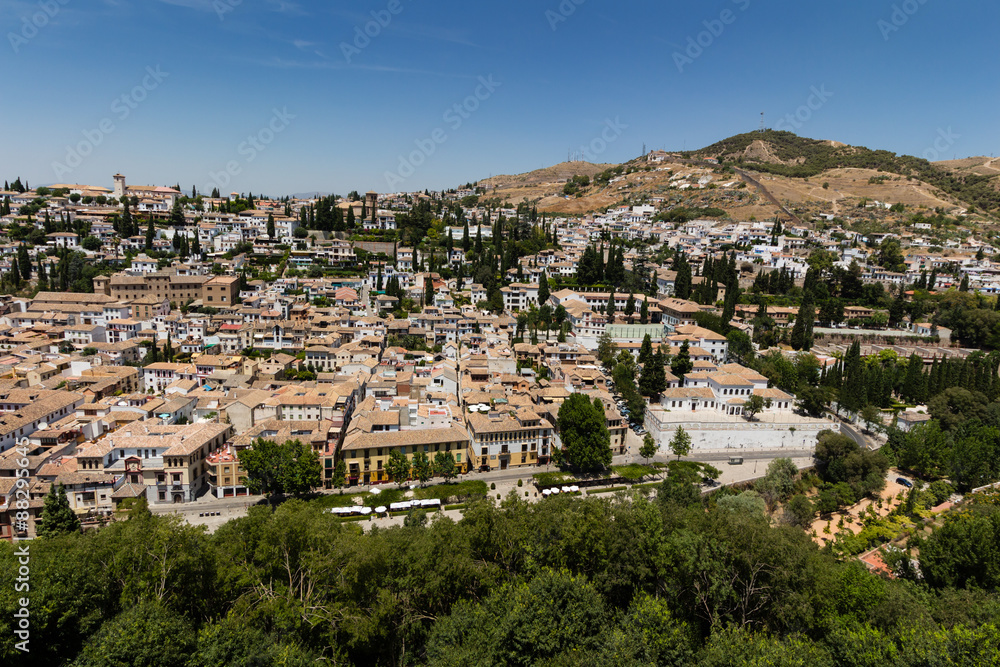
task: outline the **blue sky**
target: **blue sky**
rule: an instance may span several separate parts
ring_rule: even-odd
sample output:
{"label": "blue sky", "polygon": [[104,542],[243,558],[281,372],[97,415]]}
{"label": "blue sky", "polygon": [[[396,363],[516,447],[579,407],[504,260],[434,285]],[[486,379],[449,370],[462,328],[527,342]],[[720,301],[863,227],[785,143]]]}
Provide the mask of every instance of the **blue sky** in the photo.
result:
{"label": "blue sky", "polygon": [[1000,152],[995,36],[1000,23],[1000,5],[970,0],[846,0],[835,3],[712,0],[698,3],[592,0],[510,0],[504,3],[403,0],[330,1],[269,0],[0,0],[1,60],[6,77],[0,178],[26,177],[31,183],[76,182],[111,186],[111,175],[121,170],[133,184],[198,186],[277,195],[308,191],[393,190],[452,187],[493,174],[518,173],[564,161],[570,152],[605,163],[629,160],[646,148],[691,149],[758,127],[763,110],[766,124],[807,136],[943,159]]}

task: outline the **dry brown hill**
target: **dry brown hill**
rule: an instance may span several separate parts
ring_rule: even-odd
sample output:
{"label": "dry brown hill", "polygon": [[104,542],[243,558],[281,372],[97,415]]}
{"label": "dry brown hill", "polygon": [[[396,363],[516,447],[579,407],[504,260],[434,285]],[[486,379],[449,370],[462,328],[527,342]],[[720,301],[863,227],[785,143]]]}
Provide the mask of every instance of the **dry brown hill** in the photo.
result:
{"label": "dry brown hill", "polygon": [[564,162],[548,167],[517,175],[499,175],[480,181],[478,185],[490,189],[494,188],[507,189],[518,187],[528,188],[546,184],[563,183],[574,176],[579,175],[585,175],[591,177],[615,165],[609,164],[596,164],[580,161],[578,162]]}
{"label": "dry brown hill", "polygon": [[[888,223],[902,222],[915,212],[941,210],[955,215],[967,209],[971,199],[990,203],[990,195],[982,195],[982,179],[987,176],[986,189],[993,175],[1000,189],[1000,159],[980,158],[934,163],[828,140],[813,140],[781,132],[738,134],[692,154],[667,154],[664,162],[647,162],[646,157],[613,167],[615,174],[608,180],[610,166],[579,162],[567,162],[519,175],[496,176],[479,184],[488,188],[485,196],[515,204],[527,199],[543,212],[576,215],[601,212],[616,205],[658,202],[669,208],[677,207],[721,209],[739,221],[789,215],[807,222],[824,215]],[[592,183],[571,197],[564,194],[565,182],[578,174],[590,176]],[[874,202],[905,205],[904,213],[888,212],[888,206],[876,206]],[[712,164],[707,158],[715,158],[724,165]],[[948,178],[949,171],[959,179]]]}
{"label": "dry brown hill", "polygon": [[943,161],[933,163],[937,166],[956,173],[973,173],[978,175],[993,176],[1000,177],[1000,158],[993,158],[982,156],[976,156],[957,160]]}
{"label": "dry brown hill", "polygon": [[[594,184],[582,190],[581,196],[567,197],[561,193],[566,179],[579,174],[594,175],[604,169],[583,171],[582,166],[599,167],[585,163],[568,163],[518,176],[496,177],[489,182],[496,187],[487,191],[486,197],[498,197],[513,204],[527,199],[536,204],[540,212],[576,215],[599,212],[621,203],[633,204],[661,197],[670,205],[719,208],[726,211],[733,219],[768,219],[780,212],[753,187],[746,187],[737,175],[725,173],[710,165],[678,160],[652,165],[631,163],[638,170],[622,175],[608,184]],[[749,175],[758,181],[787,208],[796,212],[804,221],[822,213],[854,218],[863,211],[858,206],[875,200],[889,204],[903,203],[909,210],[941,207],[950,210],[962,208],[961,203],[934,187],[919,181],[868,169],[832,169],[810,179],[799,179],[748,170]],[[889,213],[875,209],[865,212],[884,219]]]}

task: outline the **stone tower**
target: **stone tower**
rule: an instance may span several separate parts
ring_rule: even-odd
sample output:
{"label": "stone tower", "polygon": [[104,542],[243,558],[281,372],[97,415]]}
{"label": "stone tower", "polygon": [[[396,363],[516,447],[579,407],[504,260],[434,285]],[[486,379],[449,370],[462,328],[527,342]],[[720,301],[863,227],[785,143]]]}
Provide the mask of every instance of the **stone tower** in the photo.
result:
{"label": "stone tower", "polygon": [[365,194],[366,208],[373,222],[377,219],[377,209],[378,193],[370,191]]}
{"label": "stone tower", "polygon": [[125,196],[126,187],[125,176],[119,173],[113,176],[114,182],[114,197],[120,200],[121,197]]}

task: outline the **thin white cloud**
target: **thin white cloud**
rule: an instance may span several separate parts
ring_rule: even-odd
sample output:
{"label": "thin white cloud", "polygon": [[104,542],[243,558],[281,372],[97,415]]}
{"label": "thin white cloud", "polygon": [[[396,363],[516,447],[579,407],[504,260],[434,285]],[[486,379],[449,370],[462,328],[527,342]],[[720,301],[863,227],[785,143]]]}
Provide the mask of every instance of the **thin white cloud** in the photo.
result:
{"label": "thin white cloud", "polygon": [[306,13],[298,3],[292,2],[289,0],[268,0],[268,4],[272,10],[277,12],[294,15],[306,15]]}
{"label": "thin white cloud", "polygon": [[213,6],[213,0],[159,0],[160,2],[171,5],[204,11],[214,11]]}
{"label": "thin white cloud", "polygon": [[458,32],[437,27],[415,24],[409,25],[392,25],[388,26],[387,31],[396,32],[404,36],[417,38],[423,40],[429,39],[439,41],[478,48],[477,44]]}
{"label": "thin white cloud", "polygon": [[[416,38],[422,40],[432,40],[479,48],[479,45],[472,41],[465,33],[440,27],[423,24],[407,23],[405,12],[384,27],[384,31],[388,33],[394,33],[400,36]],[[372,20],[372,15],[350,11],[330,11],[331,15],[341,19],[348,35],[352,35],[355,26],[363,26]]]}
{"label": "thin white cloud", "polygon": [[[158,0],[166,4],[208,12],[218,12],[218,2],[227,2],[227,0]],[[306,13],[299,4],[286,0],[266,0],[267,9],[274,12],[297,16],[304,16]],[[245,3],[248,4],[248,0],[242,0],[242,2],[237,2],[234,0],[228,0],[228,5],[234,9]]]}
{"label": "thin white cloud", "polygon": [[312,69],[346,71],[369,71],[373,72],[409,74],[449,78],[470,79],[475,79],[475,76],[450,72],[433,71],[393,66],[379,65],[350,64],[338,60],[306,61],[275,58],[267,60],[253,60],[254,64],[267,67],[282,69]]}
{"label": "thin white cloud", "polygon": [[291,44],[297,49],[301,51],[310,53],[324,59],[329,58],[315,47],[321,46],[316,42],[307,41],[307,40],[296,39],[291,41]]}

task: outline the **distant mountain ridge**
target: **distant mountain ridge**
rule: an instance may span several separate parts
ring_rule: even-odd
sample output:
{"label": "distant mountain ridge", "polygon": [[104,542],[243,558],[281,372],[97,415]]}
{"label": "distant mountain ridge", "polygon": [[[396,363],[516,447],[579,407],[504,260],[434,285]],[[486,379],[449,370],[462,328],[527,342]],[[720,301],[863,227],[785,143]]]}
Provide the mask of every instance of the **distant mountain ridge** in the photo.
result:
{"label": "distant mountain ridge", "polygon": [[314,192],[309,192],[295,193],[288,196],[294,199],[311,199],[315,198],[326,197],[332,193],[320,191],[312,191]]}

